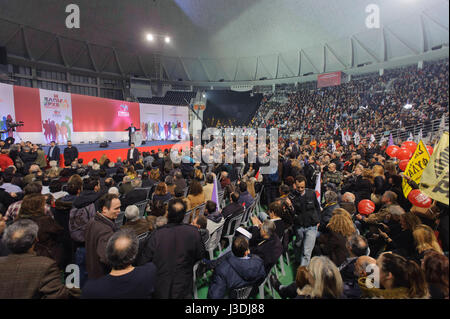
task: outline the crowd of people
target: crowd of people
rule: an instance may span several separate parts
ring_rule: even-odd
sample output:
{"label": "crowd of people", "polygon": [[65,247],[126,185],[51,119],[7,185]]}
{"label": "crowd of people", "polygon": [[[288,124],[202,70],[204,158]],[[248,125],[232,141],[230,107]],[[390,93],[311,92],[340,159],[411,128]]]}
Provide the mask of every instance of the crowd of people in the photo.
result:
{"label": "crowd of people", "polygon": [[[258,286],[268,281],[281,298],[313,299],[408,298],[449,299],[449,234],[448,205],[435,201],[429,209],[413,206],[404,195],[402,185],[404,178],[414,190],[419,186],[400,172],[397,161],[386,154],[387,144],[363,139],[357,144],[352,141],[346,144],[331,142],[336,124],[352,131],[380,132],[421,120],[430,121],[448,113],[448,61],[425,65],[422,70],[407,68],[386,72],[383,76],[347,83],[337,87],[298,92],[289,96],[289,103],[277,108],[268,123],[259,122],[268,113],[264,113],[252,124],[290,130],[303,130],[318,137],[316,143],[280,136],[277,153],[265,152],[278,164],[275,172],[259,174],[263,160],[257,156],[255,164],[248,161],[256,150],[245,137],[245,146],[234,146],[235,155],[243,151],[244,163],[226,164],[224,152],[214,155],[216,163],[173,162],[170,149],[139,153],[132,142],[126,160],[109,158],[105,155],[85,164],[72,144],[64,150],[64,167],[59,166],[60,150],[53,142],[47,154],[31,142],[15,144],[0,142],[0,298],[193,298],[196,290],[194,279],[207,274],[208,298],[236,298],[244,287],[251,298],[258,295]],[[282,285],[274,271],[288,255],[295,270],[293,283]],[[362,214],[357,205],[364,200],[372,200],[376,209],[369,215]],[[400,111],[406,101],[414,106],[408,113]],[[78,268],[79,277],[75,278],[67,269]]]}
{"label": "crowd of people", "polygon": [[[303,132],[305,136],[325,139],[335,137],[340,140],[342,130],[349,130],[352,134],[358,131],[361,136],[366,136],[370,133],[376,134],[420,124],[428,125],[431,121],[440,119],[444,114],[448,119],[448,85],[449,65],[447,60],[425,63],[421,70],[416,65],[407,67],[388,70],[381,76],[374,75],[353,80],[338,86],[328,87],[311,90],[299,90],[288,95],[288,102],[284,104],[272,103],[274,112],[270,118],[265,119],[268,112],[267,101],[263,103],[251,123],[252,127],[276,127],[283,133]],[[403,108],[407,104],[411,104],[412,108],[407,110]],[[336,123],[340,128],[336,134]]]}

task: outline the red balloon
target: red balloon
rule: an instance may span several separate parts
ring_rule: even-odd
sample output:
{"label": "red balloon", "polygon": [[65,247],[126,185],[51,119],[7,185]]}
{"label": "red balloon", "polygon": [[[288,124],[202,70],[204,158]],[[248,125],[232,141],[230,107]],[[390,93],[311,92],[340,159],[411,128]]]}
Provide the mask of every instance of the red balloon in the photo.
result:
{"label": "red balloon", "polygon": [[401,148],[395,153],[395,157],[399,159],[400,160],[409,160],[411,158],[412,154],[412,152],[406,148]]}
{"label": "red balloon", "polygon": [[370,200],[364,199],[366,200],[361,200],[358,204],[358,212],[363,215],[369,215],[374,212],[375,208],[375,204]]}
{"label": "red balloon", "polygon": [[409,162],[409,160],[401,160],[398,164],[399,167],[401,171],[405,171],[406,168]]}
{"label": "red balloon", "polygon": [[426,195],[422,193],[419,189],[414,189],[413,191],[412,189],[408,195],[408,200],[415,206],[423,208],[427,208],[431,207],[432,203],[432,199]]}
{"label": "red balloon", "polygon": [[390,156],[391,157],[395,157],[396,152],[400,149],[397,145],[392,145],[388,146],[386,150],[386,154]]}
{"label": "red balloon", "polygon": [[432,154],[434,149],[432,148],[434,147],[427,145],[429,146],[426,146],[428,152],[431,157]]}
{"label": "red balloon", "polygon": [[417,147],[417,144],[415,142],[411,141],[405,141],[401,146],[402,148],[406,148],[412,152],[410,153],[414,153]]}

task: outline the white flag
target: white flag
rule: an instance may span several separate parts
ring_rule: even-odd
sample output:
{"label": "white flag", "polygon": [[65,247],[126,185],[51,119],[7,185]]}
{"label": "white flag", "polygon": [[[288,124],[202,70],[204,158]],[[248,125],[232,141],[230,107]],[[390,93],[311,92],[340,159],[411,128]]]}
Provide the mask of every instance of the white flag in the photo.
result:
{"label": "white flag", "polygon": [[422,139],[423,141],[423,137],[422,134],[423,136],[422,129],[422,128],[421,128],[418,134],[417,141],[418,144]]}
{"label": "white flag", "polygon": [[374,134],[371,134],[370,139],[370,143],[372,143],[376,141]]}
{"label": "white flag", "polygon": [[343,130],[341,130],[342,140],[343,143],[346,147],[347,143],[347,139],[345,135]]}
{"label": "white flag", "polygon": [[354,141],[355,145],[359,145],[360,141],[360,137],[358,132],[357,131],[354,135]]}
{"label": "white flag", "polygon": [[410,131],[409,136],[407,140],[408,141],[413,141],[414,139],[412,132],[411,133]]}
{"label": "white flag", "polygon": [[332,151],[333,153],[336,152],[336,146],[334,142],[334,139],[332,142]]}
{"label": "white flag", "polygon": [[316,197],[319,204],[320,209],[322,209],[321,206],[320,202],[321,200],[321,174],[320,171],[316,178],[316,182],[315,191]]}

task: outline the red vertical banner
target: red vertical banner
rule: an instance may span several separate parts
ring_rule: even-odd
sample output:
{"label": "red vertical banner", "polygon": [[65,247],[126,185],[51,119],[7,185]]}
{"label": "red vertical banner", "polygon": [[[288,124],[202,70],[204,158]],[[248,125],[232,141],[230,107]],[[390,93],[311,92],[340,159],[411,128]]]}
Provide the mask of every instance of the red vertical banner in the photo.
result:
{"label": "red vertical banner", "polygon": [[16,128],[18,132],[42,132],[41,112],[40,105],[40,98],[39,89],[26,87],[14,86],[14,96],[15,118],[16,121],[24,121],[24,126]]}
{"label": "red vertical banner", "polygon": [[336,86],[341,84],[341,73],[343,72],[331,72],[333,73],[329,73],[318,75],[317,82],[317,87],[319,88],[323,87]]}

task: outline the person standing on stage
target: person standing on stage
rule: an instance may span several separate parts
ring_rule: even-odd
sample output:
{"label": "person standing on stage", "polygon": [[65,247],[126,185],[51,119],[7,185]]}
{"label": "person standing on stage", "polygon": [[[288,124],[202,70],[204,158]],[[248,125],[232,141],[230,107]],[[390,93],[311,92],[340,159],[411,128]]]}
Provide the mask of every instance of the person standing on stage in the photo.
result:
{"label": "person standing on stage", "polygon": [[130,125],[131,126],[124,130],[129,132],[129,146],[131,146],[131,140],[132,134],[136,132],[136,131],[140,131],[140,129],[135,128],[132,122]]}
{"label": "person standing on stage", "polygon": [[72,142],[70,140],[68,141],[67,142],[67,146],[64,150],[64,165],[66,166],[70,166],[72,162],[78,159],[78,149],[74,146],[72,146]]}
{"label": "person standing on stage", "polygon": [[58,146],[57,147],[55,141],[51,141],[51,145],[49,150],[48,153],[47,158],[48,162],[53,161],[53,160],[57,162],[59,167],[60,157],[60,150]]}
{"label": "person standing on stage", "polygon": [[127,157],[127,161],[132,164],[134,165],[139,159],[140,154],[137,148],[135,148],[135,143],[132,142],[131,144],[131,148],[128,150]]}

